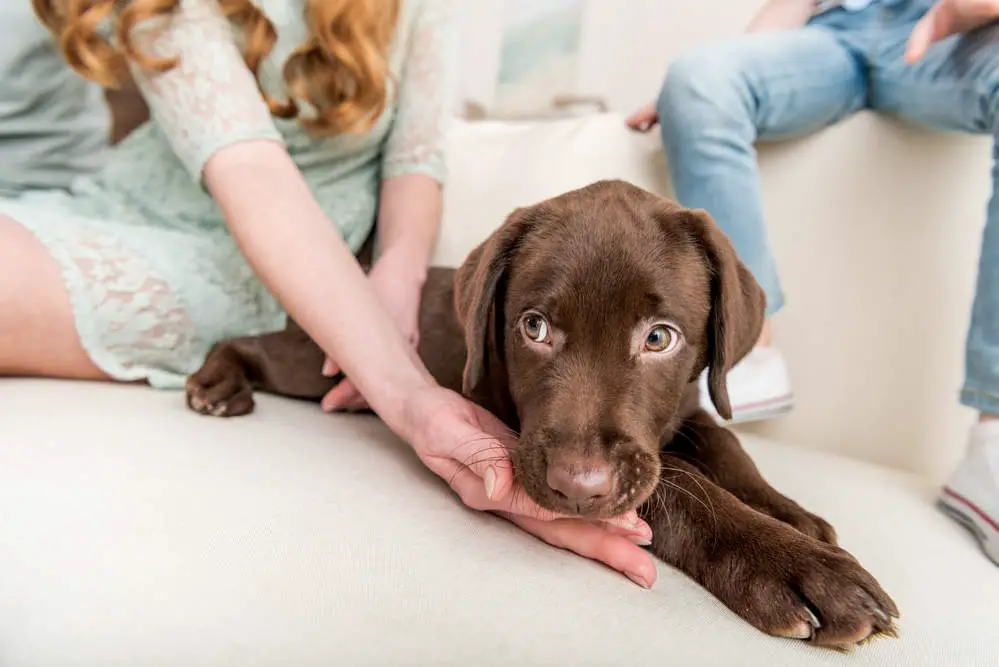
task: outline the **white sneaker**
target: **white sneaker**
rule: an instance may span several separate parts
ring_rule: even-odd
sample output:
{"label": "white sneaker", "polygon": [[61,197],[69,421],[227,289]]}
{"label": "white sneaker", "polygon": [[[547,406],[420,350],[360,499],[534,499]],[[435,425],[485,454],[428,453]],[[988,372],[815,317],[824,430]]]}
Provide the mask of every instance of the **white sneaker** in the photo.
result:
{"label": "white sneaker", "polygon": [[[769,346],[755,348],[728,373],[726,382],[733,414],[728,424],[765,420],[791,411],[795,405],[790,379],[783,356],[776,348]],[[708,393],[706,370],[699,379],[700,406],[722,425],[726,422],[718,415]]]}
{"label": "white sneaker", "polygon": [[942,491],[939,504],[949,515],[967,528],[978,540],[985,554],[999,566],[999,421],[976,424],[971,431],[968,453]]}

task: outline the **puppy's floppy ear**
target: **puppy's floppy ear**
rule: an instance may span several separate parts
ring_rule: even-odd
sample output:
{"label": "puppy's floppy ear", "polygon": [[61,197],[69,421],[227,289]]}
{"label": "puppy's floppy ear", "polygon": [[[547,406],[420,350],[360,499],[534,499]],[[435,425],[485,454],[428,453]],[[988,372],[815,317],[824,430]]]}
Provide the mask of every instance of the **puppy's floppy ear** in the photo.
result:
{"label": "puppy's floppy ear", "polygon": [[496,301],[502,296],[499,288],[518,245],[529,228],[525,209],[516,209],[490,237],[472,251],[458,270],[455,279],[455,308],[465,336],[467,354],[462,381],[462,391],[467,395],[487,376],[488,348],[490,337],[490,321],[495,326],[502,326],[502,304]]}
{"label": "puppy's floppy ear", "polygon": [[751,351],[759,337],[764,322],[766,301],[764,292],[750,272],[739,259],[730,241],[705,210],[698,209],[683,211],[691,222],[690,229],[696,236],[711,270],[711,306],[707,333],[708,339],[707,361],[709,394],[720,416],[727,421],[733,416],[726,386],[726,377],[730,369]]}

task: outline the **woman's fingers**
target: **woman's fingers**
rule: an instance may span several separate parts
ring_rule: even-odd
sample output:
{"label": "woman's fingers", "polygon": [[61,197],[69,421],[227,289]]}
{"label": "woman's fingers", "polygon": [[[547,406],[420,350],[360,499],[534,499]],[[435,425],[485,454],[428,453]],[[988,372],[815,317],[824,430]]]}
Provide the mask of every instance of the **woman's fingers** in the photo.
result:
{"label": "woman's fingers", "polygon": [[355,390],[356,396],[345,402],[340,409],[347,412],[359,412],[370,409],[365,397]]}
{"label": "woman's fingers", "polygon": [[326,356],[321,372],[324,377],[332,377],[341,371],[340,370],[337,364],[330,358]]}
{"label": "woman's fingers", "polygon": [[646,522],[640,519],[635,511],[631,511],[625,515],[611,519],[604,520],[599,523],[603,529],[610,533],[619,535],[628,539],[637,545],[642,546],[647,546],[651,545],[652,539],[652,529]]}
{"label": "woman's fingers", "polygon": [[[458,470],[451,478],[446,478],[468,507],[483,511],[491,511],[520,516],[546,522],[568,518],[566,515],[551,511],[538,505],[519,484],[514,483],[510,493],[501,499],[489,499],[482,480],[471,470]],[[651,545],[652,531],[649,525],[638,517],[636,512],[633,510],[620,517],[591,522],[598,530],[625,538],[639,546]]]}
{"label": "woman's fingers", "polygon": [[[460,480],[470,488],[476,484],[490,502],[499,502],[505,498],[514,484],[513,469],[507,446],[491,433],[482,428],[482,417],[473,408],[465,419],[459,420],[440,432],[460,444],[455,447],[441,447],[440,451],[431,453],[441,460],[436,464],[444,470],[445,474],[440,473],[456,490],[455,481]],[[489,427],[496,426],[490,423]]]}
{"label": "woman's fingers", "polygon": [[344,379],[331,390],[326,395],[322,400],[321,406],[324,411],[329,412],[348,409],[349,406],[363,400],[360,394],[348,379]]}
{"label": "woman's fingers", "polygon": [[614,535],[599,527],[576,519],[562,519],[554,521],[541,521],[525,516],[503,513],[503,516],[526,531],[557,547],[569,550],[581,556],[601,562],[629,577],[635,583],[645,588],[652,588],[657,578],[657,571],[650,554],[624,537]]}
{"label": "woman's fingers", "polygon": [[512,467],[508,460],[491,462],[487,464],[480,464],[485,471],[482,476],[472,467],[450,459],[437,459],[425,461],[429,467],[449,484],[459,495],[466,506],[483,511],[520,508],[524,507],[523,493],[510,493],[514,486]]}

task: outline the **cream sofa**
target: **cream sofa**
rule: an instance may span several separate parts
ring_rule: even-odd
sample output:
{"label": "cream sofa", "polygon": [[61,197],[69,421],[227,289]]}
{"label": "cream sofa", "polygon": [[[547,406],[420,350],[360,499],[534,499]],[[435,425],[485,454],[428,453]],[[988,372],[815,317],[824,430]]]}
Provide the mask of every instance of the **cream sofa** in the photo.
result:
{"label": "cream sofa", "polygon": [[[743,438],[771,483],[836,524],[842,540],[895,597],[903,613],[900,639],[875,641],[847,655],[762,636],[683,576],[662,565],[655,590],[644,591],[608,569],[542,544],[497,518],[468,510],[374,418],[323,415],[315,405],[263,396],[253,417],[216,421],[186,411],[181,395],[140,388],[23,380],[0,380],[0,664],[4,667],[170,667],[626,665],[733,666],[891,665],[986,666],[999,664],[999,570],[985,559],[969,536],[934,508],[937,485],[960,455],[970,415],[956,406],[962,343],[987,183],[988,145],[981,141],[928,135],[866,116],[806,141],[766,148],[763,155],[767,203],[791,304],[777,322],[777,333],[788,354],[800,400],[798,411]],[[450,149],[453,177],[436,261],[454,265],[514,207],[602,177],[620,177],[665,193],[665,170],[655,137],[627,133],[615,114],[541,123],[458,123]]]}

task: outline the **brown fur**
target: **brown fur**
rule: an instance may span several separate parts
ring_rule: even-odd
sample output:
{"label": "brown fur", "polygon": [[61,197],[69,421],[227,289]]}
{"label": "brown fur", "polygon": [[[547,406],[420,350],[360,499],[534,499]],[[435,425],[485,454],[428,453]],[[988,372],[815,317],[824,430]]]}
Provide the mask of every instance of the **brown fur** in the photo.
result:
{"label": "brown fur", "polygon": [[[695,579],[754,626],[772,635],[807,638],[820,645],[846,649],[874,635],[894,633],[895,604],[849,553],[838,547],[832,527],[768,485],[730,431],[716,425],[698,406],[696,378],[707,367],[710,395],[720,414],[730,415],[725,375],[753,346],[763,322],[764,298],[760,288],[736,256],[730,242],[705,212],[686,209],[622,181],[601,182],[517,211],[455,271],[433,268],[423,292],[419,353],[436,379],[489,409],[521,435],[512,455],[516,477],[533,500],[552,510],[594,518],[614,516],[636,507],[654,530],[652,553]],[[283,333],[217,345],[188,386],[189,406],[201,412],[225,417],[251,412],[253,389],[318,400],[338,381],[318,376],[324,354],[296,325]],[[648,352],[644,331],[662,321],[680,331],[680,344],[666,353]],[[550,334],[547,342],[532,341],[525,313],[544,315]],[[565,481],[582,480],[600,492],[578,496],[561,492]]]}

